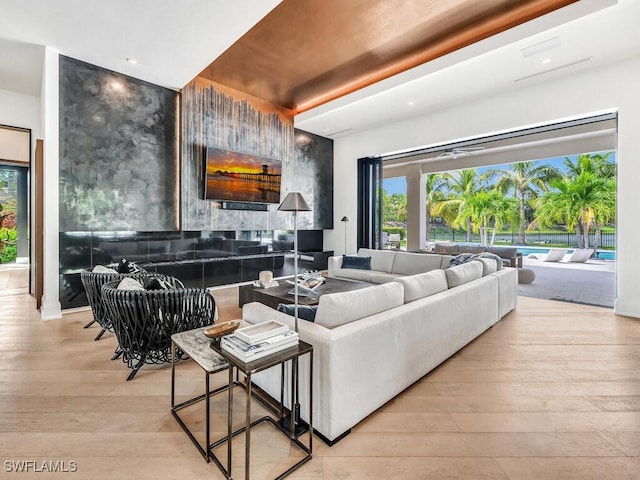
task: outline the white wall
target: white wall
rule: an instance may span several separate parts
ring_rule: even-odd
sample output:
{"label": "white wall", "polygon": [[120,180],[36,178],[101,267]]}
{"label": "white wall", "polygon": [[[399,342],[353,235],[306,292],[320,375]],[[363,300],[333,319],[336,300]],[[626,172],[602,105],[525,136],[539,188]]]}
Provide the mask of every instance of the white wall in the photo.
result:
{"label": "white wall", "polygon": [[61,306],[59,300],[59,287],[58,283],[59,269],[59,195],[58,191],[59,183],[59,54],[55,49],[45,47],[41,102],[42,114],[42,127],[44,142],[44,214],[43,269],[44,277],[41,315],[43,320],[61,318]]}
{"label": "white wall", "polygon": [[[635,291],[640,281],[640,255],[636,254],[640,240],[640,223],[635,220],[637,205],[640,201],[640,192],[636,193],[640,169],[640,97],[637,91],[640,74],[640,56],[605,67],[553,79],[514,91],[490,97],[443,111],[340,138],[334,140],[334,203],[336,207],[334,219],[348,214],[354,221],[349,224],[349,249],[355,251],[356,240],[357,158],[408,148],[449,141],[533,124],[544,123],[614,109],[618,109],[618,196],[617,295],[615,313],[640,317],[640,298]],[[325,247],[340,251],[341,230],[336,229],[325,233]]]}
{"label": "white wall", "polygon": [[[32,140],[40,135],[40,98],[31,96],[0,89],[0,124],[16,127],[32,129]],[[35,146],[35,140],[33,142]]]}

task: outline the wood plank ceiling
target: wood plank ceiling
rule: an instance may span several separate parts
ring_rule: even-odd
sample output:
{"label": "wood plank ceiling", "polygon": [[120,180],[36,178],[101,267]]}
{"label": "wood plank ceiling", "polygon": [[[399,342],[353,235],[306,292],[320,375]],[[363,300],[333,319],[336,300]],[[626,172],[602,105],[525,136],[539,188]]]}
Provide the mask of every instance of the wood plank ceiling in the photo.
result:
{"label": "wood plank ceiling", "polygon": [[444,55],[575,2],[575,0],[284,0],[280,4],[203,71],[200,76],[266,100],[299,113],[307,110]]}

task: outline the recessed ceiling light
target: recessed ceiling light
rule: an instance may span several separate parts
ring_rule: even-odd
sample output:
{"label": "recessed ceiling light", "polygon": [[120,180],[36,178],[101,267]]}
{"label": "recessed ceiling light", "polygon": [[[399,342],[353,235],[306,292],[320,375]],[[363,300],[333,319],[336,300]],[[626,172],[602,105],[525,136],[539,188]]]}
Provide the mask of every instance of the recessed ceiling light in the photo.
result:
{"label": "recessed ceiling light", "polygon": [[551,62],[551,59],[550,58],[546,58],[542,60],[541,63],[543,64],[547,64]]}
{"label": "recessed ceiling light", "polygon": [[138,61],[134,58],[128,57],[127,59],[126,57],[126,62],[133,65],[137,65],[138,63]]}
{"label": "recessed ceiling light", "polygon": [[414,106],[415,102],[414,101],[410,101],[406,104],[409,106]]}

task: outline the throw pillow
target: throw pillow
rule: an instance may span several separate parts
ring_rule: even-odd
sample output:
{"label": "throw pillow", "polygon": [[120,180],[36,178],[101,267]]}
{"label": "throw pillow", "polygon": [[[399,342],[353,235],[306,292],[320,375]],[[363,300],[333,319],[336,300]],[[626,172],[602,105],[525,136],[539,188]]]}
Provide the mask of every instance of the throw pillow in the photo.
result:
{"label": "throw pillow", "polygon": [[93,268],[92,272],[95,273],[118,273],[117,271],[111,268],[106,267],[102,265],[97,265]]}
{"label": "throw pillow", "polygon": [[[305,320],[310,322],[314,322],[317,309],[317,306],[298,305],[298,319]],[[279,303],[277,307],[277,311],[284,313],[291,316],[295,315],[295,304],[287,304]]]}
{"label": "throw pillow", "polygon": [[172,289],[170,285],[162,279],[155,277],[145,277],[143,280],[143,285],[146,290],[167,290]]}
{"label": "throw pillow", "polygon": [[121,260],[116,267],[116,271],[121,274],[134,273],[139,271],[139,269],[134,263],[127,260],[125,259],[127,258],[122,258]]}
{"label": "throw pillow", "polygon": [[351,256],[343,255],[342,268],[359,269],[364,270],[371,270],[371,257],[367,257]]}
{"label": "throw pillow", "polygon": [[122,279],[117,288],[119,290],[145,290],[144,286],[138,281],[132,278],[127,277],[123,279]]}

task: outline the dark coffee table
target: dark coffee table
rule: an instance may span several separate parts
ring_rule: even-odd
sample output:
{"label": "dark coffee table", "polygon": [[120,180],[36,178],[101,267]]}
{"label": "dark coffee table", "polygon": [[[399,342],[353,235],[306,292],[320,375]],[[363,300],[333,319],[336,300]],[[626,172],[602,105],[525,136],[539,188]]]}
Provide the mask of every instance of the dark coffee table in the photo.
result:
{"label": "dark coffee table", "polygon": [[[280,286],[265,289],[257,287],[253,285],[243,285],[239,287],[239,305],[240,309],[245,303],[255,302],[259,302],[272,308],[276,309],[279,303],[294,304],[294,295],[289,293],[295,287],[291,284],[286,282],[286,279],[280,279]],[[312,295],[308,296],[301,296],[302,289],[299,289],[298,305],[317,305],[320,296],[326,294],[356,290],[372,286],[372,284],[365,282],[342,280],[328,277],[323,285],[317,287]],[[294,277],[289,277],[289,281]]]}

